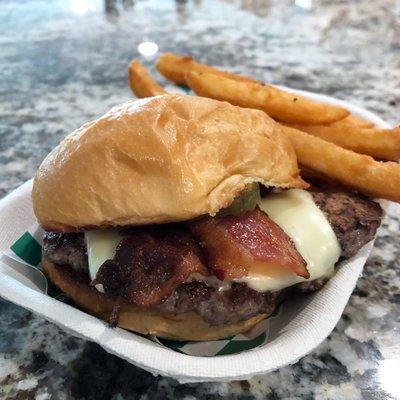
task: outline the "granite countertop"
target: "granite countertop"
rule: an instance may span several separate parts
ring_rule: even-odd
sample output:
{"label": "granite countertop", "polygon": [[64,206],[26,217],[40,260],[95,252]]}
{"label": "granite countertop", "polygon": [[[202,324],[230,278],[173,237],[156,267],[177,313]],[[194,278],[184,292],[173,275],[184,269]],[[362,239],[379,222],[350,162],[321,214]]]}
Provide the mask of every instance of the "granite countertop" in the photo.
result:
{"label": "granite countertop", "polygon": [[[366,107],[394,125],[399,123],[400,89],[400,3],[395,0],[368,1],[288,0],[228,1],[196,0],[100,1],[76,0],[51,2],[7,0],[0,5],[0,197],[4,196],[32,176],[42,159],[65,135],[85,122],[102,114],[113,105],[132,97],[127,84],[127,64],[134,57],[139,57],[149,66],[154,63],[154,56],[139,55],[138,44],[155,41],[160,50],[191,54],[211,64],[252,75],[265,81],[332,95]],[[248,381],[182,385],[171,379],[156,377],[107,353],[95,344],[74,338],[41,318],[0,299],[0,398],[11,399],[220,399],[228,397],[234,399],[387,399],[400,397],[398,373],[400,366],[400,277],[399,206],[392,206],[386,217],[369,260],[339,323],[327,340],[296,364]],[[141,45],[141,52],[152,51],[152,46]]]}

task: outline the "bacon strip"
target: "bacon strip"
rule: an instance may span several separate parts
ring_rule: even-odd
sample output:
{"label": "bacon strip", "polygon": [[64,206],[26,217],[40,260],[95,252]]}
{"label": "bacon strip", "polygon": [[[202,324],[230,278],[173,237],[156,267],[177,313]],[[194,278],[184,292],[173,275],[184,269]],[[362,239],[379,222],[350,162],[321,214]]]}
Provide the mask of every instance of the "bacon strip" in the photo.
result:
{"label": "bacon strip", "polygon": [[309,278],[309,273],[306,267],[306,263],[294,246],[294,244],[284,231],[263,212],[257,208],[239,216],[227,216],[220,218],[206,217],[200,220],[189,223],[189,228],[202,247],[209,267],[215,275],[221,279],[231,279],[245,277],[250,272],[273,276],[278,276],[289,271],[305,278]]}
{"label": "bacon strip", "polygon": [[201,252],[198,246],[188,233],[183,230],[178,230],[170,226],[166,226],[163,232],[131,233],[125,236],[118,245],[114,259],[106,261],[101,267],[96,277],[92,284],[102,283],[106,293],[116,297],[121,296],[130,302],[142,307],[148,307],[159,303],[173,292],[178,285],[187,280],[192,273],[197,273],[207,276],[209,272],[201,260]]}

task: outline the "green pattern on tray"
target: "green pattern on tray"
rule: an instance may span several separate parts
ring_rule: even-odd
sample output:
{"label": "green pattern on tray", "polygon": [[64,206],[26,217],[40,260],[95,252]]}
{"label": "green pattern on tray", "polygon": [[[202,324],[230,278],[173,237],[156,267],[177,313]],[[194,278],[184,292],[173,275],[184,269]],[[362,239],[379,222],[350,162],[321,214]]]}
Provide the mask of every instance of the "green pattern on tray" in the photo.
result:
{"label": "green pattern on tray", "polygon": [[29,232],[25,232],[11,247],[11,250],[20,258],[27,263],[33,266],[38,266],[41,260],[41,246],[36,240]]}

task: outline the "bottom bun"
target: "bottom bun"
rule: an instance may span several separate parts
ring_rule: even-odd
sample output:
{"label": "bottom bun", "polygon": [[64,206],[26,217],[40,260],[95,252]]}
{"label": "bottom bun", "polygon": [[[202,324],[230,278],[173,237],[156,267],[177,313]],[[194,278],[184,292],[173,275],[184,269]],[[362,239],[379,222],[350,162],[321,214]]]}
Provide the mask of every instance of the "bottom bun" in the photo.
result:
{"label": "bottom bun", "polygon": [[[232,324],[213,326],[204,321],[198,314],[192,312],[175,315],[163,313],[155,309],[146,309],[140,308],[126,302],[122,302],[117,325],[122,328],[143,334],[149,334],[168,339],[181,340],[216,340],[246,332],[260,321],[266,318],[266,314],[259,314],[247,320]],[[85,282],[75,279],[70,268],[56,265],[43,258],[42,265],[44,270],[52,282],[84,310],[108,322],[115,302],[104,294],[99,292]]]}

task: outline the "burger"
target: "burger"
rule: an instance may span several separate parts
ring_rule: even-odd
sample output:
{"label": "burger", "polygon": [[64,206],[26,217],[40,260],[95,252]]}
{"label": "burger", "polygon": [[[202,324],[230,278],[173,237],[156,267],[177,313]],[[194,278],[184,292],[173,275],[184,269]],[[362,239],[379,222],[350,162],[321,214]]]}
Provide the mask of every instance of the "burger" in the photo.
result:
{"label": "burger", "polygon": [[98,120],[86,124],[65,138],[43,161],[35,177],[32,196],[35,215],[44,229],[42,266],[48,276],[78,307],[117,326],[139,333],[179,340],[209,340],[223,338],[246,331],[271,314],[279,302],[296,291],[309,292],[321,288],[332,275],[339,260],[354,256],[362,246],[373,238],[382,218],[382,211],[378,203],[337,186],[311,185],[302,180],[294,151],[276,123],[261,111],[242,108],[208,98],[180,95],[163,95],[125,103],[114,108]]}

